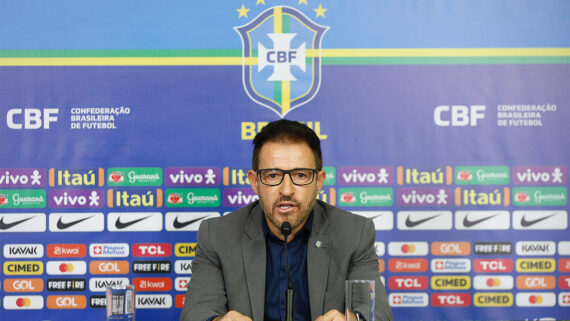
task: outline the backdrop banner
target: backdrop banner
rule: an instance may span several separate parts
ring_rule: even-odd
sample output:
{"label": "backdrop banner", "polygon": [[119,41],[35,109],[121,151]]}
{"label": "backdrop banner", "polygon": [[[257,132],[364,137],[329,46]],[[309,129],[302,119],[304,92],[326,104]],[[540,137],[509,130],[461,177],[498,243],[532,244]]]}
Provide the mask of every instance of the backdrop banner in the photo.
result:
{"label": "backdrop banner", "polygon": [[178,320],[191,275],[198,227],[203,220],[227,214],[256,200],[246,175],[251,166],[252,138],[267,122],[283,118],[305,122],[321,137],[327,180],[318,198],[375,221],[379,270],[396,320],[562,320],[570,315],[570,236],[568,224],[568,180],[570,161],[570,19],[570,1],[383,1],[249,0],[239,1],[10,1],[0,0],[0,320],[105,320],[105,286],[134,283],[137,291],[137,320]]}

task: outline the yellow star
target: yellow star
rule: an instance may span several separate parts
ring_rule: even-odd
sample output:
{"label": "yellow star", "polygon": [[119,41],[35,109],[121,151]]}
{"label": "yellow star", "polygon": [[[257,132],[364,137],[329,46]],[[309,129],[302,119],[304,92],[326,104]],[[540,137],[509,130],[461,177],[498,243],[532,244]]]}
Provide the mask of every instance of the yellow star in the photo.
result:
{"label": "yellow star", "polygon": [[235,10],[239,13],[238,19],[239,18],[243,17],[242,16],[246,18],[248,17],[247,14],[248,11],[250,11],[250,9],[246,9],[243,4],[242,4],[241,8]]}
{"label": "yellow star", "polygon": [[321,4],[319,4],[319,7],[315,9],[313,9],[316,13],[316,17],[322,16],[324,19],[325,15],[324,13],[329,9],[323,8]]}
{"label": "yellow star", "polygon": [[256,1],[256,5],[257,5],[261,3],[264,5],[266,5],[265,2],[265,0],[258,0]]}
{"label": "yellow star", "polygon": [[303,3],[306,5],[307,5],[307,0],[299,0],[298,5],[299,5]]}

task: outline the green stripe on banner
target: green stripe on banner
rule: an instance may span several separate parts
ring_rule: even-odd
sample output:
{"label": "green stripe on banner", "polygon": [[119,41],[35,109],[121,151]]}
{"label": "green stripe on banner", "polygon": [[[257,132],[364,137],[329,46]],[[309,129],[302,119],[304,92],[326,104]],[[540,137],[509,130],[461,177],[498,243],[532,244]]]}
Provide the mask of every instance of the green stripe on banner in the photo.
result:
{"label": "green stripe on banner", "polygon": [[282,92],[281,87],[282,89],[281,82],[282,81],[275,81],[274,84],[274,100],[279,104],[283,103],[282,102]]}
{"label": "green stripe on banner", "polygon": [[286,14],[282,16],[282,32],[285,33],[289,33],[290,25],[290,16]]}
{"label": "green stripe on banner", "polygon": [[225,50],[217,49],[201,49],[199,50],[0,50],[0,58],[31,58],[74,57],[238,57],[242,56],[242,49],[229,49]]}

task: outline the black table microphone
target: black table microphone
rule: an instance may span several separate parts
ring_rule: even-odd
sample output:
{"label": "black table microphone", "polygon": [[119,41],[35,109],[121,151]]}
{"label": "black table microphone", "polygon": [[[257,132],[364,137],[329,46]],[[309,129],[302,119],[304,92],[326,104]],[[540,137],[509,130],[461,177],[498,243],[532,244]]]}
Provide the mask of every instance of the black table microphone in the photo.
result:
{"label": "black table microphone", "polygon": [[290,222],[283,222],[280,229],[282,234],[284,237],[284,244],[286,264],[286,270],[288,281],[288,287],[286,291],[286,299],[285,308],[286,316],[285,321],[294,321],[294,299],[295,295],[290,274],[288,257],[287,238],[290,233],[291,233],[292,229]]}

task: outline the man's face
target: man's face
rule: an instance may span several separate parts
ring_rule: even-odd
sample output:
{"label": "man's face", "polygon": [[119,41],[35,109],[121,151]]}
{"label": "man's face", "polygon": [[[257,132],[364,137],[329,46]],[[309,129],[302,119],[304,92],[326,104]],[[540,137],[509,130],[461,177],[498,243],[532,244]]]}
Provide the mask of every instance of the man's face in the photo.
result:
{"label": "man's face", "polygon": [[[250,170],[247,175],[253,190],[257,193],[269,227],[273,234],[280,237],[280,225],[287,220],[292,226],[292,235],[296,234],[305,223],[315,203],[317,195],[321,188],[326,176],[324,171],[319,171],[311,184],[302,186],[294,185],[291,180],[289,175],[285,175],[281,184],[274,186],[268,186],[261,183],[255,171]],[[261,147],[259,155],[259,169],[278,168],[276,169],[290,170],[296,168],[308,168],[315,169],[316,165],[313,152],[306,143],[287,143],[267,142]]]}

